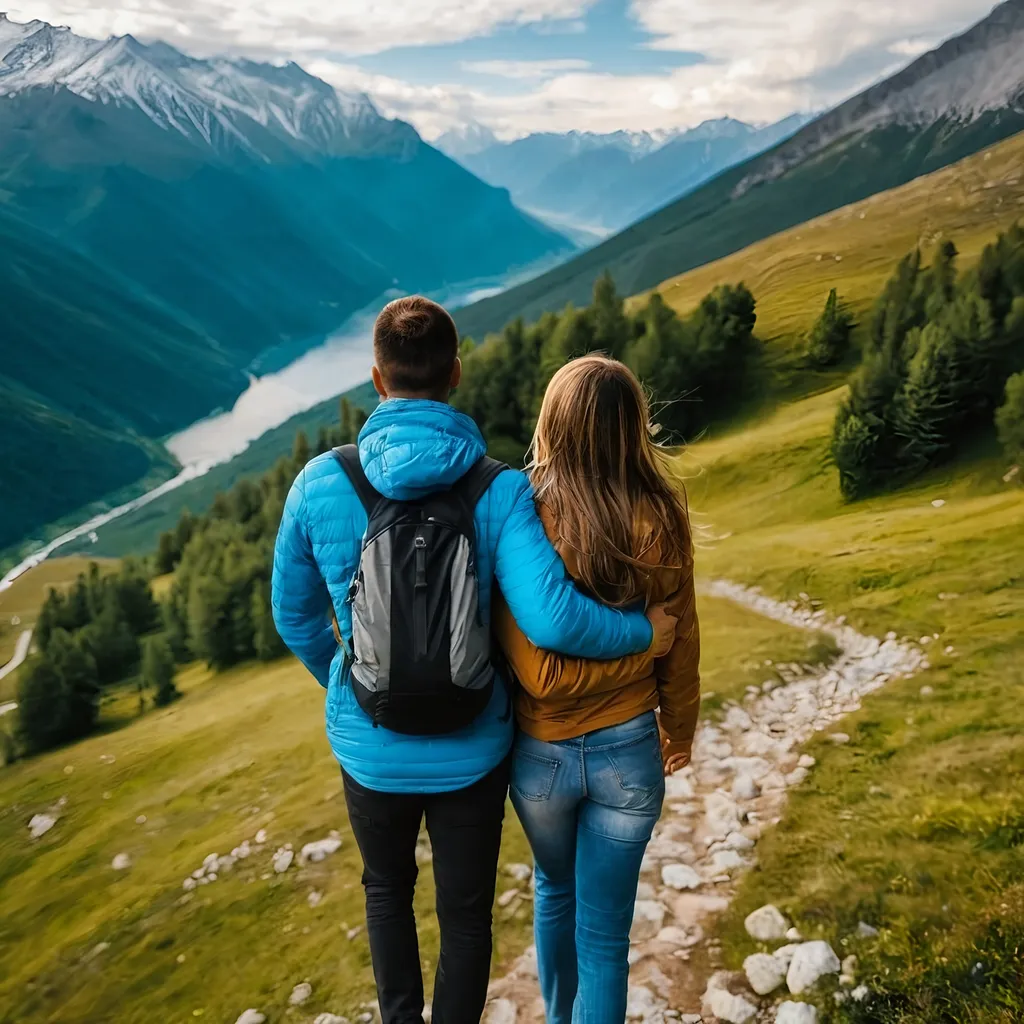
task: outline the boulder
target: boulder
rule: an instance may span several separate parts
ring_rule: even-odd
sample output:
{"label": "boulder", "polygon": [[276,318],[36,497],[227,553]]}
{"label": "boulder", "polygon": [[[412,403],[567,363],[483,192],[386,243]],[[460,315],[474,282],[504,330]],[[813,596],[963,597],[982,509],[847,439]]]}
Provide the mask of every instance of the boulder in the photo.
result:
{"label": "boulder", "polygon": [[780,964],[784,972],[788,971],[789,966],[796,951],[799,947],[799,943],[790,943],[775,950],[772,955]]}
{"label": "boulder", "polygon": [[787,982],[790,992],[799,994],[813,987],[825,975],[839,973],[841,966],[839,959],[830,945],[821,939],[800,944],[795,951],[787,973]]}
{"label": "boulder", "polygon": [[656,936],[663,924],[666,913],[666,907],[661,903],[654,900],[638,900],[634,907],[633,922],[629,938],[634,942],[646,941]]}
{"label": "boulder", "polygon": [[678,891],[698,889],[703,884],[703,880],[698,872],[688,865],[680,864],[669,864],[662,868],[662,878],[663,884]]}
{"label": "boulder", "polygon": [[281,874],[287,871],[293,862],[294,854],[292,850],[284,848],[280,848],[275,854],[273,858],[273,869],[275,873]]}
{"label": "boulder", "polygon": [[817,1024],[818,1020],[817,1010],[813,1005],[800,1002],[787,1001],[780,1004],[775,1019],[775,1024]]}
{"label": "boulder", "polygon": [[744,1024],[753,1019],[757,1012],[757,1007],[741,995],[735,995],[724,989],[715,989],[706,995],[705,1000],[706,1010],[722,1021],[728,1024]]}
{"label": "boulder", "polygon": [[758,953],[747,957],[743,963],[744,972],[752,989],[759,995],[767,995],[779,988],[786,980],[787,967],[775,957],[768,954]]}
{"label": "boulder", "polygon": [[326,857],[336,852],[341,848],[342,842],[339,836],[332,835],[327,838],[305,844],[302,848],[299,855],[299,865],[302,866],[309,862],[316,863],[323,861]]}
{"label": "boulder", "polygon": [[748,934],[756,940],[766,942],[779,941],[783,939],[789,926],[787,920],[774,905],[768,904],[752,912],[745,920],[745,927]]}
{"label": "boulder", "polygon": [[288,1001],[290,1006],[301,1006],[312,996],[312,986],[307,982],[303,982],[296,985],[293,989]]}
{"label": "boulder", "polygon": [[726,872],[743,867],[746,863],[739,853],[732,849],[720,849],[713,854],[712,859],[712,866],[716,872]]}

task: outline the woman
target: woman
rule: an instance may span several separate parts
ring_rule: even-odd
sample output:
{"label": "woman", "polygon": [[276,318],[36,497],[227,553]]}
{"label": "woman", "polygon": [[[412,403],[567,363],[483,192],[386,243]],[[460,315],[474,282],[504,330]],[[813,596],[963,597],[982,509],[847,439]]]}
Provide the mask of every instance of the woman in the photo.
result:
{"label": "woman", "polygon": [[537,649],[524,637],[503,605],[496,610],[496,629],[510,664],[521,685],[515,697],[519,732],[514,754],[511,797],[533,848],[536,863],[535,932],[541,988],[549,1024],[622,1024],[625,1018],[630,930],[641,863],[664,799],[664,776],[688,764],[699,704],[699,638],[695,607],[691,534],[684,491],[670,479],[665,453],[652,441],[647,400],[639,382],[622,363],[600,356],[588,356],[566,364],[552,379],[543,402],[533,441],[531,475],[544,526],[571,574],[585,590],[613,605],[667,602],[667,611],[678,619],[674,644],[663,658],[641,655],[608,663],[568,659]]}

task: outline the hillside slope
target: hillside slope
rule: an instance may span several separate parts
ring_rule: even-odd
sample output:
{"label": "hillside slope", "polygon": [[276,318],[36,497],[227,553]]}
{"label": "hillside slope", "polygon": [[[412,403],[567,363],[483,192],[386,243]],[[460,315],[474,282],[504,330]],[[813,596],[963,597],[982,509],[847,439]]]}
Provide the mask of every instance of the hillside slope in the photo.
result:
{"label": "hillside slope", "polygon": [[621,291],[627,294],[652,287],[666,278],[735,252],[759,239],[950,164],[1024,128],[1024,0],[1007,0],[978,25],[913,62],[905,69],[812,122],[773,150],[728,170],[708,184],[584,254],[527,283],[459,312],[461,330],[477,338],[519,316],[531,320],[568,302],[585,303],[596,276],[610,269]]}

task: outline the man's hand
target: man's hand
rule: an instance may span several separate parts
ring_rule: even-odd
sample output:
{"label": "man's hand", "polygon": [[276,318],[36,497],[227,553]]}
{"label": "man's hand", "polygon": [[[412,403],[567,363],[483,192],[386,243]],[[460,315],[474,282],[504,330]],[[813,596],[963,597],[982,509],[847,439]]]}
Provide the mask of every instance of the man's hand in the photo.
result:
{"label": "man's hand", "polygon": [[668,654],[674,644],[677,618],[669,614],[663,604],[652,606],[646,614],[653,628],[653,637],[649,652],[656,658],[663,657]]}

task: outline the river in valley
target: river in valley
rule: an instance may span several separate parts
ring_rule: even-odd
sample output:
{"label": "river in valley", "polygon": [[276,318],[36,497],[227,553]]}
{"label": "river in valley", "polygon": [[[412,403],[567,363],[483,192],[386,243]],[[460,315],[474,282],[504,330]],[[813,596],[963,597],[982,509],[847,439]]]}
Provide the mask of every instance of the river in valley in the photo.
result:
{"label": "river in valley", "polygon": [[[177,476],[133,500],[96,516],[55,538],[14,566],[0,581],[0,591],[7,589],[16,578],[71,542],[90,535],[108,523],[144,505],[240,454],[258,437],[297,414],[368,380],[372,357],[372,323],[383,301],[349,318],[335,334],[276,373],[251,378],[250,385],[237,400],[232,409],[209,416],[165,440],[165,445],[183,467]],[[432,297],[454,309],[496,294],[516,281],[519,277],[501,282],[475,282],[447,289],[443,294],[432,293]]]}

